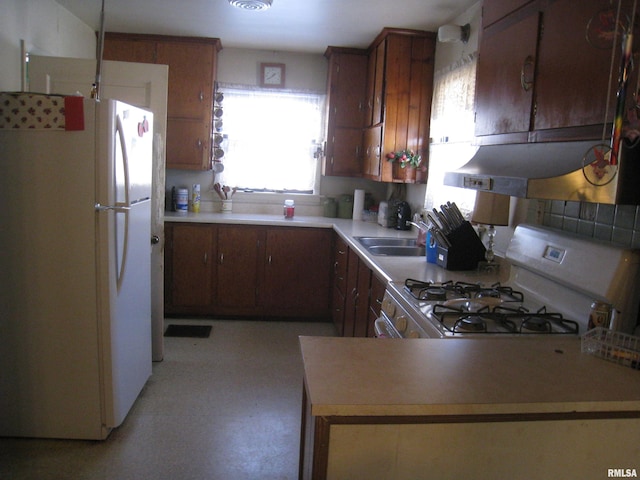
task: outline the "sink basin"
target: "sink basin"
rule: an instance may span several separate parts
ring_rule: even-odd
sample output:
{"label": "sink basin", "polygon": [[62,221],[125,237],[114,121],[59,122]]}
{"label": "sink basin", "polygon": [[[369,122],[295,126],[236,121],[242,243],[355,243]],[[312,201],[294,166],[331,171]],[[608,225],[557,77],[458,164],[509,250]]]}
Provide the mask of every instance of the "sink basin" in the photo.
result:
{"label": "sink basin", "polygon": [[399,246],[403,247],[410,246],[416,246],[416,239],[412,238],[379,237],[355,237],[362,245],[366,247],[377,246]]}
{"label": "sink basin", "polygon": [[372,255],[379,256],[385,255],[388,256],[425,256],[425,248],[416,245],[416,239],[412,238],[378,237],[355,237],[357,241],[363,245]]}
{"label": "sink basin", "polygon": [[397,256],[425,256],[425,248],[416,246],[406,246],[390,245],[386,246],[371,246],[366,249],[373,255],[380,256],[378,255]]}

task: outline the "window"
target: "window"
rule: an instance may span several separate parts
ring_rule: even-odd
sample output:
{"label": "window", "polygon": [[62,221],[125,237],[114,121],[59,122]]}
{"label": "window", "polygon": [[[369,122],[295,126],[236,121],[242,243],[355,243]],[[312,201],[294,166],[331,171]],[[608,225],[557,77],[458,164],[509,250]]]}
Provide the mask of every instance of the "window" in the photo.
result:
{"label": "window", "polygon": [[426,208],[438,207],[447,201],[455,201],[463,212],[473,210],[476,191],[444,186],[443,181],[445,172],[460,168],[476,153],[477,147],[472,144],[474,137],[474,107],[477,54],[473,53],[434,74],[434,90],[430,131],[433,142],[430,146],[429,180],[425,202]]}
{"label": "window", "polygon": [[324,94],[284,91],[262,90],[251,87],[228,86],[222,85],[218,88],[224,93],[223,132],[226,138],[225,147],[223,181],[226,185],[237,186],[239,190],[308,193],[317,192],[319,179],[317,153],[323,137]]}

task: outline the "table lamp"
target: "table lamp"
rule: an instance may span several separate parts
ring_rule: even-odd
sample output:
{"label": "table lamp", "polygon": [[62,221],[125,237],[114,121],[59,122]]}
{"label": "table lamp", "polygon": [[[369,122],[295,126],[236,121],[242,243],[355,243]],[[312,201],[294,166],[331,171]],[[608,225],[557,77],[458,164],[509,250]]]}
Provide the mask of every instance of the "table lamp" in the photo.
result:
{"label": "table lamp", "polygon": [[475,205],[471,220],[474,223],[488,225],[487,236],[488,234],[488,243],[485,257],[487,264],[493,265],[495,256],[493,249],[495,233],[495,226],[504,226],[508,225],[509,219],[510,196],[483,191],[478,191],[476,198]]}

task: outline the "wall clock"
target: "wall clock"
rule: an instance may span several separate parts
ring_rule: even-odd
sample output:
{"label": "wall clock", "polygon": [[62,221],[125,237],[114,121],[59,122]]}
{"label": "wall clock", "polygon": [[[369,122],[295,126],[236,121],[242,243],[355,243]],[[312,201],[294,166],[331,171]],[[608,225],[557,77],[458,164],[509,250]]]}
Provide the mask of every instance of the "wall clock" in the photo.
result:
{"label": "wall clock", "polygon": [[270,88],[283,88],[285,84],[285,64],[279,63],[260,63],[260,86]]}

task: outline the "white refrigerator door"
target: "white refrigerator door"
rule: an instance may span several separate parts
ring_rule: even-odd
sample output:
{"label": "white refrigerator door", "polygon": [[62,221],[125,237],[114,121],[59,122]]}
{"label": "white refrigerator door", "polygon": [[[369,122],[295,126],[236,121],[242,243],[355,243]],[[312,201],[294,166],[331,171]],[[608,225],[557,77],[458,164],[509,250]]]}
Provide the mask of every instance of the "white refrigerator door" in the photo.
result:
{"label": "white refrigerator door", "polygon": [[105,424],[107,428],[116,427],[123,421],[151,373],[150,229],[151,219],[151,179],[153,134],[151,113],[114,100],[105,100],[99,107],[99,143],[97,163],[97,235],[99,294],[100,299],[99,322],[102,343],[105,398]]}

